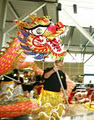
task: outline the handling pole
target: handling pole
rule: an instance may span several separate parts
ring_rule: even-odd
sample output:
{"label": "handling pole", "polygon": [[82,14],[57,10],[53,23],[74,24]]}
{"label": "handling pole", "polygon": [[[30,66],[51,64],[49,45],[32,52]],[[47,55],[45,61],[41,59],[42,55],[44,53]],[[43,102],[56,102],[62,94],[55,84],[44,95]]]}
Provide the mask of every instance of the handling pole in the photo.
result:
{"label": "handling pole", "polygon": [[6,77],[18,83],[22,83],[19,81],[18,81],[15,79],[6,75],[3,75]]}
{"label": "handling pole", "polygon": [[[69,107],[69,103],[64,89],[60,76],[58,71],[56,71],[60,84],[65,98],[67,104]],[[56,67],[55,63],[54,64]]]}

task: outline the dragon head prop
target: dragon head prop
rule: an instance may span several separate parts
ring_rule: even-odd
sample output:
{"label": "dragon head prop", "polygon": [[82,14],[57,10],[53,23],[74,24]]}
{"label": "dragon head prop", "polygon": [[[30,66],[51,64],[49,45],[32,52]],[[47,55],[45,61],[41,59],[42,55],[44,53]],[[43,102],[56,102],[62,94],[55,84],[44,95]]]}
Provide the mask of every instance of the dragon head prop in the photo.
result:
{"label": "dragon head prop", "polygon": [[13,21],[16,23],[19,30],[17,33],[17,37],[11,37],[12,41],[7,42],[8,46],[3,48],[0,52],[0,75],[4,74],[9,73],[14,69],[19,67],[24,61],[27,55],[32,55],[36,60],[40,60],[44,58],[45,57],[50,54],[50,55],[54,60],[58,59],[57,60],[63,59],[64,55],[65,57],[66,52],[63,48],[61,37],[65,36],[68,30],[61,22],[56,22],[58,23],[54,24],[49,16],[39,17],[36,15],[30,15],[31,22],[17,21],[18,20]]}
{"label": "dragon head prop", "polygon": [[36,15],[30,15],[31,23],[20,21],[16,21],[17,26],[20,30],[20,35],[18,35],[18,38],[21,42],[21,46],[24,50],[24,53],[29,55],[33,55],[35,59],[43,59],[44,55],[47,55],[51,53],[51,56],[55,59],[59,59],[57,58],[63,59],[64,55],[65,57],[66,52],[63,48],[62,43],[61,45],[61,40],[60,38],[66,35],[67,31],[68,31],[67,27],[66,27],[60,22],[56,22],[58,23],[54,24],[49,16],[39,17]]}

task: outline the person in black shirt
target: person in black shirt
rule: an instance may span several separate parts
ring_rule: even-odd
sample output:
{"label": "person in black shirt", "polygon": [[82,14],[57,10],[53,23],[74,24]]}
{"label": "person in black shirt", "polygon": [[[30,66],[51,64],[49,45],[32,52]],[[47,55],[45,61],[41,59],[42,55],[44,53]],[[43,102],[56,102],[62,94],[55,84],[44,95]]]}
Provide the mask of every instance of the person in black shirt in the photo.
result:
{"label": "person in black shirt", "polygon": [[34,98],[36,98],[36,100],[39,96],[43,87],[42,74],[41,76],[39,72],[38,71],[38,70],[35,71],[35,76],[36,80],[34,84],[33,85],[34,94]]}
{"label": "person in black shirt", "polygon": [[12,80],[13,76],[13,74],[11,73],[9,73],[4,75],[1,77],[1,81],[0,85],[1,83],[0,96],[0,103],[2,104],[7,103],[7,102],[12,100],[14,87],[15,85],[14,81]]}
{"label": "person in black shirt", "polygon": [[20,73],[19,73],[18,69],[14,69],[13,72],[13,80],[14,78],[17,82],[22,84],[23,83],[23,79],[24,78],[20,77]]}
{"label": "person in black shirt", "polygon": [[[42,110],[40,115],[39,113],[39,120],[43,119],[45,120],[46,118],[43,117],[46,117],[45,115],[41,115],[45,110],[45,114],[50,115],[49,117],[52,118],[57,119],[55,120],[60,119],[61,115],[62,116],[64,112],[64,108],[63,97],[61,93],[60,95],[61,87],[60,82],[58,77],[57,74],[57,70],[59,74],[63,85],[65,91],[67,90],[66,77],[64,72],[62,72],[63,61],[61,60],[56,60],[55,62],[55,66],[51,68],[48,68],[45,70],[44,71],[43,77],[44,81],[43,86],[44,86],[40,96],[41,96],[41,104],[43,111]],[[44,106],[44,110],[43,108]],[[48,104],[50,105],[47,105]]]}
{"label": "person in black shirt", "polygon": [[45,81],[44,84],[44,90],[47,90],[56,92],[60,92],[61,85],[60,84],[59,79],[56,72],[58,71],[63,85],[64,89],[67,90],[66,77],[64,72],[62,72],[62,69],[61,71],[63,64],[62,60],[58,60],[60,61],[55,61],[55,65],[56,64],[54,67],[50,68],[48,68],[45,70],[44,71],[43,77]]}
{"label": "person in black shirt", "polygon": [[[22,84],[23,92],[24,90],[25,96],[29,97],[28,96],[32,90],[33,90],[33,91],[37,88],[42,84],[41,81],[41,75],[39,75],[36,71],[35,76],[34,75],[32,81],[28,78],[30,80],[30,84],[29,82],[25,83]],[[32,96],[35,98],[36,95]],[[26,73],[26,72],[25,71],[25,73]],[[27,71],[27,73],[28,73],[28,72]],[[30,73],[29,72],[29,74],[30,74]],[[36,73],[37,73],[37,74],[36,75]],[[34,80],[33,81],[33,79],[34,79]],[[39,94],[39,93],[38,92],[38,94]]]}
{"label": "person in black shirt", "polygon": [[[61,86],[56,71],[54,70],[55,68],[52,67],[52,68],[48,68],[44,71],[45,78],[44,79],[45,79],[45,82],[44,82],[44,90],[54,91],[54,92],[60,92],[60,88],[61,88]],[[59,73],[62,83],[65,90],[67,89],[67,85],[66,85],[66,77],[65,74],[61,70],[59,70]],[[47,74],[51,74],[48,78],[46,78],[47,77]],[[51,73],[52,73],[52,74]]]}

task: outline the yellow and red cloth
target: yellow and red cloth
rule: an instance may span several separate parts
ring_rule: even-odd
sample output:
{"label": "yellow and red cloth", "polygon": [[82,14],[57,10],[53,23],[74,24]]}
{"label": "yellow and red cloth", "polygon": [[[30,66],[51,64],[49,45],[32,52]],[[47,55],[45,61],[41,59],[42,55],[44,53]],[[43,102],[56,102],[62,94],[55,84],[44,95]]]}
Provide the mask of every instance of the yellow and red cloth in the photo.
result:
{"label": "yellow and red cloth", "polygon": [[37,112],[39,109],[39,107],[36,101],[32,100],[28,100],[24,101],[11,104],[5,105],[0,105],[0,118],[5,117],[14,117],[22,115],[27,115],[28,114]]}
{"label": "yellow and red cloth", "polygon": [[63,116],[61,115],[64,115],[65,111],[64,102],[63,104],[62,98],[62,94],[59,93],[61,92],[55,92],[49,91],[42,89],[39,99],[39,103],[41,103],[40,106],[40,111],[38,115],[38,120],[48,120],[52,119],[57,120],[61,120],[59,119]]}

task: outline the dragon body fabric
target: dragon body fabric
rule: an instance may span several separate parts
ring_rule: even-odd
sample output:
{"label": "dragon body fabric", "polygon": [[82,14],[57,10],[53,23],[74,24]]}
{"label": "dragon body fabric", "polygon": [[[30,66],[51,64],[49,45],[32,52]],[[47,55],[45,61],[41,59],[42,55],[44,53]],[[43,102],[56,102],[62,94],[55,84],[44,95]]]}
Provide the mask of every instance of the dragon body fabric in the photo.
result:
{"label": "dragon body fabric", "polygon": [[57,22],[55,25],[51,20],[51,18],[47,16],[48,17],[39,17],[36,15],[30,15],[31,22],[30,23],[21,21],[14,21],[15,24],[16,22],[18,29],[19,27],[19,32],[17,33],[17,37],[12,37],[13,42],[8,42],[9,46],[10,47],[3,47],[7,50],[3,51],[1,51],[0,60],[0,75],[6,74],[12,71],[13,69],[18,68],[19,68],[19,65],[23,62],[27,55],[32,55],[35,59],[40,60],[44,58],[45,56],[46,55],[51,54],[51,56],[55,59],[63,59],[63,58],[66,53],[66,51],[64,51],[62,46],[61,43],[60,37],[66,35],[67,30],[64,25],[60,22]]}
{"label": "dragon body fabric", "polygon": [[[57,22],[56,24],[53,23],[50,17],[46,16],[42,17],[38,17],[37,15],[30,15],[31,22],[15,21],[13,22],[17,24],[17,27],[19,30],[17,34],[17,37],[12,37],[12,42],[8,42],[9,46],[10,47],[4,47],[5,51],[2,51],[1,49],[0,56],[0,75],[2,75],[10,73],[14,70],[13,69],[19,68],[19,67],[24,61],[27,55],[32,55],[34,59],[38,60],[42,60],[43,59],[48,55],[50,54],[51,57],[55,60],[55,59],[60,60],[65,56],[66,52],[63,48],[62,42],[60,38],[61,37],[65,36],[68,30],[61,22]],[[22,92],[20,84],[15,87],[14,81],[11,81],[14,83],[8,82],[8,83],[4,81],[1,86],[1,91],[0,100],[1,98],[0,104],[2,101],[2,105],[0,105],[0,117],[13,117],[21,115],[24,115],[38,111],[39,109],[44,111],[45,108],[52,111],[53,107],[48,105],[48,108],[46,107],[41,106],[41,109],[37,102],[40,102],[38,101],[28,100],[24,100],[24,95]],[[61,112],[61,108],[63,111],[63,105],[60,104],[56,109],[55,111],[56,115],[60,109]],[[7,102],[11,101],[12,99],[12,102],[17,100],[17,102],[12,104],[5,105],[5,103],[3,106],[3,100],[6,104],[6,100]],[[41,118],[41,116],[46,114],[47,113],[40,112],[38,116]],[[55,94],[58,95],[54,97],[57,97],[59,100],[58,96],[60,96],[60,95]],[[54,115],[54,111],[53,110],[52,117]],[[51,116],[49,116],[51,114],[48,114],[48,115],[49,119]],[[62,98],[60,97],[60,101],[62,101]],[[53,101],[52,100],[52,105],[53,105]],[[6,110],[4,109],[7,108]],[[9,95],[10,93],[10,97]]]}

